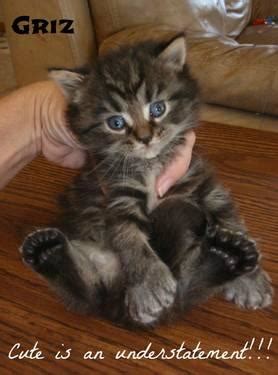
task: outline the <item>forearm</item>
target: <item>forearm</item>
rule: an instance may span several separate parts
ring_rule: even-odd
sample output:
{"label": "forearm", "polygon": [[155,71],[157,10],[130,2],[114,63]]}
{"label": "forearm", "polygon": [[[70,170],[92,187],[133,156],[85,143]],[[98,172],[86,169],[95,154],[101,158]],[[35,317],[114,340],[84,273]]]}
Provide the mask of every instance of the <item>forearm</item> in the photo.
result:
{"label": "forearm", "polygon": [[40,135],[38,130],[36,127],[36,116],[40,116],[36,111],[35,106],[29,86],[14,92],[0,100],[0,140],[1,144],[0,163],[0,188],[2,188],[29,162],[36,156],[39,151],[39,139]]}
{"label": "forearm", "polygon": [[9,95],[0,100],[0,143],[1,147],[0,160],[0,189],[4,187],[24,166],[40,153],[42,153],[49,160],[65,166],[74,167],[79,167],[82,163],[82,158],[76,142],[66,127],[64,117],[66,102],[59,88],[51,81],[38,82],[15,91]]}
{"label": "forearm", "polygon": [[143,280],[150,269],[160,260],[149,245],[147,236],[141,230],[138,226],[127,219],[120,222],[109,227],[109,246],[118,254],[127,282],[131,285],[140,284]]}

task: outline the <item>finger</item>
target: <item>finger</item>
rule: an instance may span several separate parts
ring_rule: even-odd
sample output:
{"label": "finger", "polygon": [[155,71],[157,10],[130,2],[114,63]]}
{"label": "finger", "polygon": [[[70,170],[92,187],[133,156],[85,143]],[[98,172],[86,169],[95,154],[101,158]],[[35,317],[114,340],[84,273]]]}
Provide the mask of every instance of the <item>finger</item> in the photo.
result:
{"label": "finger", "polygon": [[196,136],[194,131],[189,131],[185,136],[185,140],[184,145],[178,147],[176,156],[174,158],[159,177],[158,177],[156,185],[157,191],[160,198],[168,191],[170,187],[174,185],[187,171],[191,161],[192,150],[196,140]]}

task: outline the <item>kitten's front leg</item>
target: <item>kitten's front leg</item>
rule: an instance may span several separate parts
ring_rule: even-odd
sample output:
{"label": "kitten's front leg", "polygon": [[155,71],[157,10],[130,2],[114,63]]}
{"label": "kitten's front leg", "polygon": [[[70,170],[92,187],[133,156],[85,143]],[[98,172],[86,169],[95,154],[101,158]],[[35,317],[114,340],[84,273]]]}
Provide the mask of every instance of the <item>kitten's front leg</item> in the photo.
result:
{"label": "kitten's front leg", "polygon": [[127,282],[125,301],[127,312],[131,320],[140,325],[151,325],[157,322],[163,315],[173,304],[175,299],[177,283],[168,267],[160,259],[155,253],[148,242],[149,222],[146,211],[146,193],[142,190],[132,188],[126,188],[121,191],[114,190],[107,212],[107,220],[110,243],[112,247],[119,255],[126,274]]}

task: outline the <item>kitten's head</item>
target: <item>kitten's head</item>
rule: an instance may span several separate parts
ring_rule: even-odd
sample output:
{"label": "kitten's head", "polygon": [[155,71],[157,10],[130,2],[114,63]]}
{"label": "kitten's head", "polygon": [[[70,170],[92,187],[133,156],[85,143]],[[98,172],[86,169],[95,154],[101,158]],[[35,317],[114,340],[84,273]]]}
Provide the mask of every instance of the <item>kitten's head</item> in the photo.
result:
{"label": "kitten's head", "polygon": [[191,77],[186,66],[186,48],[184,35],[179,35],[167,43],[146,42],[133,46],[120,48],[98,59],[96,65],[87,71],[54,69],[49,75],[61,86],[69,101],[68,112],[67,111],[69,125],[80,141],[89,151],[103,156],[108,155],[121,154],[127,157],[149,159],[157,156],[170,145],[181,142],[185,131],[196,126],[196,114],[198,105],[197,84]]}

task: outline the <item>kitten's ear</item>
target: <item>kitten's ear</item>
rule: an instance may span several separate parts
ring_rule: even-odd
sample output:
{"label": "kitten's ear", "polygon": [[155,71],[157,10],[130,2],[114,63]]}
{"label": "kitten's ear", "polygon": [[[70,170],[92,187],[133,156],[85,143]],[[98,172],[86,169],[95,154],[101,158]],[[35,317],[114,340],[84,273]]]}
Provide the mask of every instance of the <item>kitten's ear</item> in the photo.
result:
{"label": "kitten's ear", "polygon": [[76,91],[79,87],[83,81],[85,77],[85,74],[76,71],[57,68],[51,68],[47,71],[49,72],[48,76],[58,84],[67,98],[73,98]]}
{"label": "kitten's ear", "polygon": [[186,49],[186,45],[185,34],[183,33],[184,34],[180,34],[170,41],[159,55],[159,59],[165,63],[170,65],[177,70],[180,71],[182,70],[184,65],[186,61],[186,56],[187,52]]}

